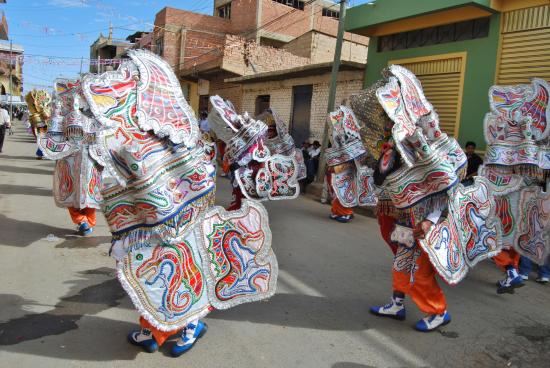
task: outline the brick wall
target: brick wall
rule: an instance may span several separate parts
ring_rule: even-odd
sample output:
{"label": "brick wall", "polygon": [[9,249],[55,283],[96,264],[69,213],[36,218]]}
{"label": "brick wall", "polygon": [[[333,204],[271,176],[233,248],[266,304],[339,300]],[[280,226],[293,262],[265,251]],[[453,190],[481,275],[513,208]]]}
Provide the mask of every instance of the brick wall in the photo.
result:
{"label": "brick wall", "polygon": [[[336,38],[329,35],[317,32],[312,32],[314,35],[312,40],[311,55],[312,63],[329,62],[334,61],[334,52],[336,45]],[[342,49],[341,60],[358,62],[361,63],[366,64],[367,59],[368,47],[362,44],[345,40],[342,45]]]}
{"label": "brick wall", "polygon": [[255,38],[255,30],[257,27],[257,14],[258,0],[233,0],[231,3],[231,33],[238,34],[247,38]]}
{"label": "brick wall", "polygon": [[223,66],[224,70],[229,70],[237,74],[244,75],[250,75],[259,73],[291,68],[310,64],[310,59],[306,57],[297,56],[285,50],[260,45],[252,41],[248,41],[243,38],[235,36],[226,35],[226,44],[224,49]]}
{"label": "brick wall", "polygon": [[[336,44],[336,38],[324,33],[312,31],[296,38],[282,47],[283,49],[299,56],[311,58],[311,63],[333,62],[334,56],[334,52]],[[367,59],[368,46],[360,43],[344,40],[342,47],[342,55],[341,60],[359,62],[365,64]]]}
{"label": "brick wall", "polygon": [[184,39],[184,50],[181,61],[180,70],[192,67],[193,65],[197,65],[219,59],[223,54],[223,48],[226,41],[226,36],[223,34],[217,34],[200,31],[186,30],[183,35]]}
{"label": "brick wall", "polygon": [[[181,69],[196,62],[206,62],[211,61],[214,55],[220,55],[215,51],[223,45],[225,34],[231,30],[231,22],[225,19],[191,12],[179,9],[166,7],[159,12],[155,18],[155,27],[153,38],[153,51],[156,51],[154,46],[159,38],[164,38],[164,48],[163,57],[168,61],[170,65],[177,66]],[[202,54],[206,54],[199,59],[194,57]]]}
{"label": "brick wall", "polygon": [[313,32],[309,32],[296,38],[283,46],[283,49],[288,51],[296,55],[309,58],[311,57],[312,52],[313,36],[314,36]]}
{"label": "brick wall", "polygon": [[[155,29],[152,38],[152,50],[156,51],[157,39],[164,38],[163,57],[178,70],[188,69],[196,65],[208,63],[221,58],[224,44],[226,48],[224,56],[229,58],[225,63],[229,69],[243,75],[286,68],[308,64],[303,58],[310,58],[314,52],[313,62],[333,61],[331,55],[336,41],[327,37],[317,36],[318,41],[308,40],[314,37],[308,33],[312,28],[317,29],[331,35],[336,35],[338,21],[332,18],[322,16],[320,1],[306,6],[303,11],[269,0],[232,0],[231,20],[168,7],[161,10],[155,17]],[[247,53],[252,64],[246,65],[243,60],[244,41],[236,41],[236,33],[241,38],[254,38],[258,13],[262,25],[284,14],[289,14],[259,32],[264,35],[282,34],[289,39],[300,36],[283,48],[290,52],[279,53],[272,48],[253,44],[246,44]],[[343,60],[366,62],[366,50],[357,45],[343,43]],[[346,34],[346,40],[365,45],[368,43],[368,38],[356,35]]]}
{"label": "brick wall", "polygon": [[[310,17],[312,10],[312,5],[306,5],[302,11],[276,2],[272,0],[259,0],[262,2],[260,11],[261,17],[259,26],[263,26],[262,32],[266,32],[288,36],[295,37],[302,35],[311,29],[311,22]],[[273,20],[282,16],[283,17],[267,26],[265,26]]]}
{"label": "brick wall", "polygon": [[[310,124],[311,140],[321,140],[327,115],[326,113],[328,100],[330,73],[317,76],[290,79],[282,81],[275,81],[252,83],[243,85],[242,98],[242,112],[247,111],[253,114],[255,110],[255,103],[257,95],[270,95],[270,105],[285,121],[289,125],[292,113],[292,87],[299,85],[313,85],[312,102],[310,119]],[[336,102],[338,106],[344,99],[348,99],[351,94],[356,93],[362,89],[363,71],[345,71],[339,73],[336,97]]]}

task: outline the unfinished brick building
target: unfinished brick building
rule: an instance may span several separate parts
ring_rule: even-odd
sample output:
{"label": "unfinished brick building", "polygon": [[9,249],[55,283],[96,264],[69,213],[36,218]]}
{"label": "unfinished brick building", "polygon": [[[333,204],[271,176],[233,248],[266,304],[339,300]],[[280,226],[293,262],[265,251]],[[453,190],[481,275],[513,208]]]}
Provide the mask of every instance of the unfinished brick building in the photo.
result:
{"label": "unfinished brick building", "polygon": [[[290,124],[290,130],[298,141],[305,138],[320,139],[325,114],[318,113],[322,104],[326,110],[326,93],[317,93],[327,82],[335,46],[338,23],[338,4],[324,0],[215,0],[212,16],[166,7],[156,15],[151,49],[168,60],[180,78],[183,90],[195,111],[208,109],[208,96],[216,94],[231,100],[239,111],[245,107],[251,113],[255,113],[258,107],[274,106]],[[366,63],[368,38],[358,35],[346,34],[342,54],[344,68],[339,79],[339,90],[343,91],[342,99],[361,88],[362,71]],[[286,100],[278,97],[271,100],[271,92],[280,95],[279,83],[265,83],[265,88],[259,88],[258,83],[271,81],[270,73],[276,72],[276,81],[285,80]],[[305,78],[300,78],[300,73],[304,74]]]}

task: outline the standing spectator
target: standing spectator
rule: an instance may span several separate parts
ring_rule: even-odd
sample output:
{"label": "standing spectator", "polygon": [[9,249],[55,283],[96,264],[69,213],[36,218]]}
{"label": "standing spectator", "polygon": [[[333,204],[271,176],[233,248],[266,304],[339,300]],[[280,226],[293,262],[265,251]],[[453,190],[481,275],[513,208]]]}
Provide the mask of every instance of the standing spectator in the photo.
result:
{"label": "standing spectator", "polygon": [[311,146],[311,145],[308,141],[304,141],[302,144],[301,149],[304,161],[304,165],[306,166],[306,177],[299,180],[300,190],[301,195],[306,193],[306,188],[309,183],[307,174],[308,172],[308,162],[310,159],[309,150]]}
{"label": "standing spectator", "polygon": [[5,137],[6,130],[10,129],[11,127],[11,122],[9,114],[5,107],[5,105],[1,105],[0,108],[0,153],[2,153],[3,145]]}
{"label": "standing spectator", "polygon": [[319,142],[320,141],[315,140],[311,146],[309,150],[310,164],[306,165],[308,171],[307,175],[311,178],[310,184],[314,179],[318,169],[319,163],[321,146]]}
{"label": "standing spectator", "polygon": [[474,181],[473,177],[478,174],[478,170],[483,161],[480,156],[475,153],[476,145],[473,141],[468,141],[465,146],[465,150],[467,158],[467,172],[465,177],[462,182],[465,186],[472,185]]}
{"label": "standing spectator", "polygon": [[304,153],[304,160],[306,167],[306,179],[304,180],[303,191],[305,193],[307,189],[307,186],[313,182],[315,178],[317,171],[319,163],[320,148],[321,146],[319,141],[314,141],[314,143],[309,147],[307,149]]}
{"label": "standing spectator", "polygon": [[[525,281],[529,279],[529,275],[532,269],[533,262],[527,257],[521,256],[520,261],[519,268],[519,272],[521,277]],[[548,262],[544,265],[538,265],[538,276],[535,281],[542,284],[546,284],[550,282],[550,262]]]}
{"label": "standing spectator", "polygon": [[309,150],[310,157],[313,159],[317,159],[318,161],[320,153],[321,145],[319,141],[315,140]]}
{"label": "standing spectator", "polygon": [[199,126],[200,130],[202,133],[206,133],[210,132],[210,129],[207,117],[208,117],[208,115],[206,111],[202,111],[200,114]]}

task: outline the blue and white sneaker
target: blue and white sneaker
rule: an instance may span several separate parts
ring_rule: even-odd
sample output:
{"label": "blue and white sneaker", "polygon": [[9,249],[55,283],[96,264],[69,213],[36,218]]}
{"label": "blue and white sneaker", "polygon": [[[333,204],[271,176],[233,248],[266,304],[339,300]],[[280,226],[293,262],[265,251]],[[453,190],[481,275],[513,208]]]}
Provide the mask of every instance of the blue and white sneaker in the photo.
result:
{"label": "blue and white sneaker", "polygon": [[331,220],[332,219],[342,223],[346,223],[352,220],[353,219],[353,215],[344,215],[340,216],[332,214],[330,216]]}
{"label": "blue and white sneaker", "polygon": [[136,346],[142,347],[144,351],[149,352],[147,353],[152,353],[158,350],[158,345],[152,334],[152,332],[148,329],[143,328],[143,329],[129,333],[127,337],[129,343]]}
{"label": "blue and white sneaker", "polygon": [[182,331],[178,340],[173,346],[171,350],[171,355],[174,357],[178,357],[191,349],[199,338],[200,338],[207,332],[208,326],[204,323],[199,320],[197,324],[189,323]]}
{"label": "blue and white sneaker", "polygon": [[93,229],[92,226],[91,228],[87,222],[83,222],[79,224],[78,229],[79,234],[83,236],[86,236],[92,233]]}
{"label": "blue and white sneaker", "polygon": [[506,270],[507,277],[503,280],[497,282],[497,294],[509,293],[513,294],[515,289],[524,286],[524,281],[522,277],[521,277],[516,269],[512,267]]}
{"label": "blue and white sneaker", "polygon": [[418,331],[423,332],[429,332],[434,330],[441,326],[448,325],[451,321],[451,316],[446,310],[444,313],[440,314],[429,315],[425,317],[417,322],[414,328]]}
{"label": "blue and white sneaker", "polygon": [[397,297],[392,297],[392,301],[384,306],[374,306],[369,309],[371,313],[378,316],[387,317],[399,320],[405,320],[406,316],[406,311],[403,303],[405,299]]}

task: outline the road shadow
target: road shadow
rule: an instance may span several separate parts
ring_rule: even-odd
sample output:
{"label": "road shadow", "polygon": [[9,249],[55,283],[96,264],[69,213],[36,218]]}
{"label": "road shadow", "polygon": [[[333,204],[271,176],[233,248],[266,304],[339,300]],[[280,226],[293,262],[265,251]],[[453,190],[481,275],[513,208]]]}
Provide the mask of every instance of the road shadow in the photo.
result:
{"label": "road shadow", "polygon": [[51,170],[44,169],[29,167],[20,167],[4,165],[0,165],[0,172],[10,173],[21,174],[30,174],[43,175],[47,175],[51,176],[54,172]]}
{"label": "road shadow", "polygon": [[[21,317],[8,320],[0,324],[0,345],[15,345],[25,341],[33,340],[48,336],[58,335],[78,328],[76,322],[86,315],[93,315],[110,308],[118,306],[126,294],[115,277],[115,269],[103,267],[78,273],[81,278],[71,281],[72,285],[66,297],[62,297],[52,310],[36,314],[26,314]],[[34,305],[35,303],[14,295],[0,295],[0,305],[3,311],[8,302],[11,306],[17,304],[22,308],[26,304]],[[82,287],[98,278],[104,279],[108,278],[100,283]]]}
{"label": "road shadow", "polygon": [[368,315],[365,309],[366,301],[362,299],[351,299],[331,298],[293,294],[277,294],[265,302],[244,304],[237,307],[222,311],[213,311],[207,318],[234,321],[245,321],[257,324],[265,324],[298,328],[304,328],[333,331],[360,331],[370,328],[365,319]]}
{"label": "road shadow", "polygon": [[40,239],[46,238],[48,234],[52,234],[60,238],[65,238],[72,231],[66,228],[61,228],[35,222],[23,220],[15,220],[0,213],[0,244],[4,245],[20,247],[24,247],[29,245]]}
{"label": "road shadow", "polygon": [[36,138],[35,140],[33,136],[30,136],[30,138],[27,138],[23,136],[16,136],[18,137],[13,137],[7,140],[8,144],[9,142],[26,143],[35,143],[36,145]]}
{"label": "road shadow", "polygon": [[36,161],[36,157],[34,156],[16,156],[4,154],[0,154],[0,159],[19,160],[29,160]]}
{"label": "road shadow", "polygon": [[333,363],[332,368],[375,368],[374,366],[370,366],[362,364],[349,362],[338,362],[334,364]]}
{"label": "road shadow", "polygon": [[[2,349],[31,355],[52,357],[69,360],[94,361],[133,360],[142,349],[129,346],[125,339],[127,332],[138,327],[137,323],[131,323],[98,317],[97,314],[110,308],[130,306],[126,294],[115,277],[115,270],[106,266],[94,269],[78,272],[79,279],[69,281],[71,287],[66,297],[62,297],[58,303],[46,312],[25,314],[21,317],[10,319],[0,324],[0,345]],[[3,314],[20,315],[25,313],[25,306],[38,304],[13,294],[0,294],[0,309]],[[78,335],[65,340],[54,337],[79,329]]]}
{"label": "road shadow", "polygon": [[53,196],[52,190],[39,187],[28,186],[22,185],[0,184],[0,195],[13,195],[11,194],[19,195],[23,195],[44,196],[49,197]]}
{"label": "road shadow", "polygon": [[111,236],[90,236],[84,237],[76,235],[67,235],[62,243],[55,246],[55,248],[74,248],[81,249],[94,248],[98,246],[106,243],[110,243],[112,238]]}

